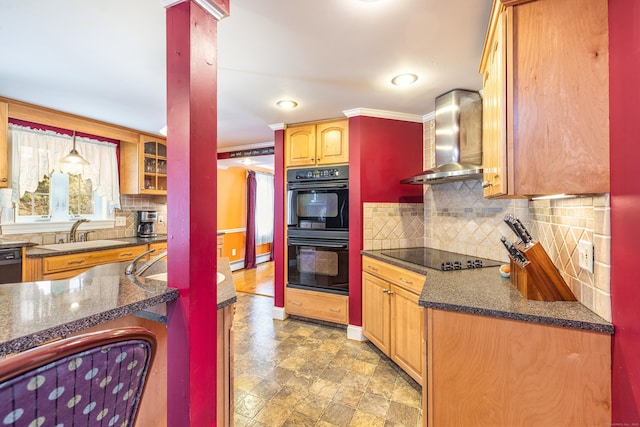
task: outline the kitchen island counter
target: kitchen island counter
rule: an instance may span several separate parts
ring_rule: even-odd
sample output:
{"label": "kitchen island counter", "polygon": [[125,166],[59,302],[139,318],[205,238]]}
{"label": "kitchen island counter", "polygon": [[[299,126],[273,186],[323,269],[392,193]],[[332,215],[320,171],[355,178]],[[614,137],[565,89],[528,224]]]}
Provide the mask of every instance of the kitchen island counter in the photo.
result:
{"label": "kitchen island counter", "polygon": [[419,301],[420,306],[428,308],[523,321],[613,334],[614,330],[613,325],[600,317],[578,302],[551,302],[526,300],[508,279],[501,278],[498,267],[492,267],[455,271],[441,271],[402,261],[382,254],[381,250],[365,250],[360,254],[412,271],[426,275],[426,278]]}
{"label": "kitchen island counter", "polygon": [[[6,320],[0,326],[0,357],[26,350],[51,340],[77,333],[110,320],[137,314],[148,318],[144,311],[178,298],[178,289],[167,287],[167,281],[139,278],[133,278],[121,274],[128,263],[114,263],[95,267],[73,278],[61,280],[17,283],[0,285],[0,317]],[[218,308],[223,308],[235,302],[236,296],[228,260],[225,258],[218,260],[218,271],[225,275],[225,280],[217,286]],[[159,319],[163,317],[152,313],[152,318]]]}
{"label": "kitchen island counter", "polygon": [[25,251],[28,258],[42,258],[56,256],[67,255],[109,249],[115,249],[157,243],[167,242],[167,235],[159,235],[156,237],[149,238],[133,237],[128,237],[108,239],[122,243],[106,246],[98,246],[91,248],[84,247],[75,249],[63,250],[52,250],[39,248],[40,245],[28,244],[29,248]]}

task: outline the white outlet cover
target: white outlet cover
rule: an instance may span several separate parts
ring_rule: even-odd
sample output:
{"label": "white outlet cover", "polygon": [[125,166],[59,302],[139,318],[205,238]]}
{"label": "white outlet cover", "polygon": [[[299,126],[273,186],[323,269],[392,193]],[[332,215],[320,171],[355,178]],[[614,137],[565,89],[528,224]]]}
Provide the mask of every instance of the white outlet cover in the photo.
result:
{"label": "white outlet cover", "polygon": [[579,267],[591,273],[595,272],[594,271],[594,252],[593,245],[590,241],[580,240],[578,243]]}
{"label": "white outlet cover", "polygon": [[126,226],[126,217],[124,216],[116,216],[115,219],[115,226]]}

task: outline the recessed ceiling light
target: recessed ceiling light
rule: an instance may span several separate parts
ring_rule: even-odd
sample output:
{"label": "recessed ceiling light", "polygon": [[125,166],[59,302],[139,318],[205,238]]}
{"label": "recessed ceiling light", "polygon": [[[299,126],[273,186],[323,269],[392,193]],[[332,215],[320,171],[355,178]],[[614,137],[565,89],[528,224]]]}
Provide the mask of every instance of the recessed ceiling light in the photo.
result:
{"label": "recessed ceiling light", "polygon": [[284,109],[292,109],[298,106],[297,102],[296,102],[292,100],[281,100],[276,102],[276,104],[279,108]]}
{"label": "recessed ceiling light", "polygon": [[394,77],[391,81],[394,85],[400,86],[404,86],[412,84],[416,81],[417,81],[418,77],[416,74],[407,73],[405,74],[401,74]]}

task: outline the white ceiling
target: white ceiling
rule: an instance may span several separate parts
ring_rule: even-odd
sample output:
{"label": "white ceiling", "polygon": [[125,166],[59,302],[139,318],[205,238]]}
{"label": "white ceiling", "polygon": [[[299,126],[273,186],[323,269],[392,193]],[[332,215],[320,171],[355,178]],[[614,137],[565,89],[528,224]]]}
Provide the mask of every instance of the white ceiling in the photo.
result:
{"label": "white ceiling", "polygon": [[[231,0],[231,15],[218,23],[218,151],[229,151],[230,147],[247,147],[273,140],[273,132],[268,125],[342,117],[344,109],[365,108],[422,115],[433,111],[434,97],[453,88],[481,89],[481,80],[478,68],[492,0],[382,0],[378,2],[351,0]],[[55,0],[0,1],[0,95],[157,134],[165,124],[165,11],[160,0]],[[390,78],[401,71],[419,74],[419,81],[409,88],[390,85]],[[284,98],[296,99],[300,107],[287,112],[276,109],[275,102]]]}

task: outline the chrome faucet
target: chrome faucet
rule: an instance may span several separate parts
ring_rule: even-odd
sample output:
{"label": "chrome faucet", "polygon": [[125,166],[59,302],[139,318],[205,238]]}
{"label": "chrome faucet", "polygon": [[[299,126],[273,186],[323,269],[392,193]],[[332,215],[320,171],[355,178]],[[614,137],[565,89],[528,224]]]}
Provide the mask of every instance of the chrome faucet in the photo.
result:
{"label": "chrome faucet", "polygon": [[133,260],[132,260],[130,264],[126,267],[125,272],[126,275],[136,275],[138,276],[142,274],[152,266],[158,261],[163,258],[167,256],[167,251],[163,251],[137,269],[137,264],[142,258],[151,253],[155,252],[155,249],[151,249],[144,252]]}
{"label": "chrome faucet", "polygon": [[72,225],[69,238],[69,242],[76,242],[77,238],[76,233],[78,228],[81,224],[85,222],[89,222],[91,220],[84,218],[80,219],[79,219]]}

